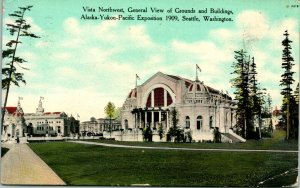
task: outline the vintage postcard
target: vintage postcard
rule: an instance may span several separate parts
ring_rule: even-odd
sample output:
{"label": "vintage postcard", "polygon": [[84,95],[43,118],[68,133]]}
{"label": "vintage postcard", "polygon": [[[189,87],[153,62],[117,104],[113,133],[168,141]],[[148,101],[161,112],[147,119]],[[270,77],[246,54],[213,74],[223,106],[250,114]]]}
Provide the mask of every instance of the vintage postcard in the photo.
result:
{"label": "vintage postcard", "polygon": [[2,83],[1,118],[1,184],[5,186],[16,185],[120,186],[189,187],[298,187],[299,87],[299,20],[300,0],[275,0],[271,1],[247,0],[121,0],[1,0]]}

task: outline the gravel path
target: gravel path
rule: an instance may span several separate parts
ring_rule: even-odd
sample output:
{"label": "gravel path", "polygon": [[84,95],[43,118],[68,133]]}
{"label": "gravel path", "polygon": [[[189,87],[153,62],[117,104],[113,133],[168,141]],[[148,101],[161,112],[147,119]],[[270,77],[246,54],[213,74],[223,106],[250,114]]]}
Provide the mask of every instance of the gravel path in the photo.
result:
{"label": "gravel path", "polygon": [[112,147],[127,148],[146,149],[150,149],[169,150],[176,150],[195,151],[219,151],[238,152],[266,152],[283,153],[298,153],[298,151],[290,150],[261,150],[237,149],[209,149],[191,148],[180,148],[162,147],[157,147],[139,146],[120,145],[116,144],[108,144],[96,142],[82,141],[67,141],[70,142],[82,144],[98,145],[103,146]]}
{"label": "gravel path", "polygon": [[33,152],[27,144],[2,144],[3,147],[9,148],[9,151],[5,154],[1,160],[1,184],[18,185],[66,185],[49,166],[38,156]]}

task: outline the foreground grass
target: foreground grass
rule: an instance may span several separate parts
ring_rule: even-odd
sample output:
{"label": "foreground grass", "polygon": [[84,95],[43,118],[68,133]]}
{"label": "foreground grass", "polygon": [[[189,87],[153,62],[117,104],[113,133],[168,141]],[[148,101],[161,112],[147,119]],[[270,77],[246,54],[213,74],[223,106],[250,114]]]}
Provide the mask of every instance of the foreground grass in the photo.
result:
{"label": "foreground grass", "polygon": [[[51,142],[49,143],[33,143],[28,145],[69,185],[102,185],[106,186],[113,185],[118,185],[127,186],[133,184],[149,184],[152,186],[255,186],[260,182],[276,175],[297,167],[298,157],[298,153],[278,153],[256,152],[215,152],[156,150],[117,148],[78,144],[65,142]],[[293,176],[291,184],[295,181],[295,176]],[[280,182],[275,186],[282,186]]]}
{"label": "foreground grass", "polygon": [[247,140],[246,143],[236,143],[232,144],[228,143],[181,143],[159,142],[161,143],[155,142],[128,142],[109,140],[88,140],[94,142],[98,142],[112,144],[128,145],[135,146],[139,146],[162,147],[172,147],[197,148],[201,148],[205,149],[209,148],[226,149],[246,149],[275,150],[298,150],[298,141],[294,140],[285,141],[285,133],[286,135],[285,131],[278,130],[276,131],[275,131],[272,138],[265,138],[261,140]]}

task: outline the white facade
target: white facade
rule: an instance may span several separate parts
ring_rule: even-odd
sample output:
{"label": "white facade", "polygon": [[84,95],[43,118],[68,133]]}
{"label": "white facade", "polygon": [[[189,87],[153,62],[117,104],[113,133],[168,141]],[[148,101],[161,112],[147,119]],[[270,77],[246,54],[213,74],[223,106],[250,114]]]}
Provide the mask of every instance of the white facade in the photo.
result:
{"label": "white facade", "polygon": [[26,125],[24,117],[24,113],[19,100],[18,102],[18,106],[16,107],[6,107],[5,110],[4,120],[3,125],[2,140],[6,140],[15,139],[18,137],[24,137],[26,132],[27,132]]}
{"label": "white facade", "polygon": [[38,135],[65,136],[73,136],[79,132],[79,121],[75,120],[75,118],[71,116],[72,117],[68,117],[66,113],[62,112],[44,112],[44,109],[42,104],[42,100],[40,99],[36,113],[25,113],[24,116],[27,127],[28,131],[27,129],[29,135]]}
{"label": "white facade", "polygon": [[80,123],[80,131],[81,135],[85,136],[86,135],[97,135],[101,134],[105,131],[109,131],[111,129],[112,131],[117,130],[118,130],[121,128],[120,121],[115,119],[101,118],[97,119],[93,118],[90,119],[92,120]]}
{"label": "white facade", "polygon": [[79,133],[79,121],[74,118],[73,116],[68,117],[66,113],[62,112],[44,112],[44,107],[43,109],[41,98],[35,113],[24,113],[20,104],[20,100],[17,107],[6,107],[5,110],[4,122],[4,126],[2,134],[2,140],[6,140],[15,139],[18,137],[23,137],[27,135],[30,136],[74,136]]}
{"label": "white facade", "polygon": [[209,140],[213,140],[213,132],[216,127],[222,133],[229,133],[229,129],[235,125],[235,104],[229,95],[221,92],[206,85],[197,79],[194,81],[177,76],[169,75],[159,72],[158,72],[141,85],[133,89],[132,89],[123,105],[121,115],[121,120],[122,128],[126,130],[129,128],[133,129],[144,128],[148,126],[155,130],[161,125],[166,133],[172,125],[171,120],[171,110],[175,108],[178,112],[178,125],[184,129],[191,129],[193,140],[198,141]]}

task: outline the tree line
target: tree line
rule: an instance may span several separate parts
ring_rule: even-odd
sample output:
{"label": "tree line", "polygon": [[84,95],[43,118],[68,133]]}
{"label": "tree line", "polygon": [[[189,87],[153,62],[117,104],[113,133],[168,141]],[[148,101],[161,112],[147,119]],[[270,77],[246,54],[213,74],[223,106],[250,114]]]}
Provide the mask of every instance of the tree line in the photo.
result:
{"label": "tree line", "polygon": [[[237,121],[235,127],[238,134],[247,139],[261,139],[262,121],[263,118],[272,118],[272,108],[271,106],[272,100],[269,93],[268,96],[266,88],[262,88],[257,78],[257,72],[255,58],[248,55],[244,49],[238,51],[234,51],[235,62],[232,63],[233,71],[232,73],[235,77],[231,79],[232,88],[235,88],[235,99],[237,102],[237,108],[236,112]],[[294,81],[292,68],[294,59],[291,55],[291,45],[292,41],[288,39],[289,35],[287,31],[284,34],[285,38],[282,42],[283,47],[282,62],[282,67],[284,72],[281,76],[280,86],[282,86],[281,94],[283,97],[283,101],[281,110],[282,112],[282,117],[280,121],[280,124],[285,126],[287,139],[298,139],[298,106],[296,98],[299,96],[299,84],[294,95],[293,96],[291,86]],[[272,119],[269,124],[270,131],[273,128]]]}

